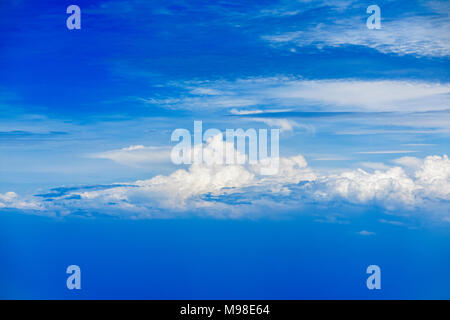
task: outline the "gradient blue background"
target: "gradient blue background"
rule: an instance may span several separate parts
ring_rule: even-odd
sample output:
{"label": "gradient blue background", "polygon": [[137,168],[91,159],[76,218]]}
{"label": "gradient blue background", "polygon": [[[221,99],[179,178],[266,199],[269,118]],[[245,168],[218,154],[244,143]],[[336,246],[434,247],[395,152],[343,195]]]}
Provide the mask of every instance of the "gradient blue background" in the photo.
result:
{"label": "gradient blue background", "polygon": [[[2,249],[2,261],[0,268],[1,282],[1,298],[14,299],[449,299],[448,284],[450,280],[449,236],[447,230],[409,230],[395,226],[383,227],[382,234],[375,237],[362,237],[352,231],[354,226],[337,226],[333,224],[318,224],[307,218],[298,218],[287,221],[230,221],[201,219],[137,221],[73,218],[58,220],[52,218],[1,214]],[[65,285],[66,279],[65,269],[73,263],[81,267],[82,290],[68,290]],[[366,267],[375,263],[381,267],[381,290],[368,290],[366,286]]]}
{"label": "gradient blue background", "polygon": [[[364,46],[344,46],[319,49],[313,46],[294,52],[273,47],[261,40],[261,35],[291,30],[316,23],[318,18],[333,19],[333,5],[322,4],[308,8],[293,16],[256,17],[255,12],[280,5],[289,6],[290,2],[258,1],[90,1],[17,1],[0,2],[0,193],[11,191],[33,195],[47,192],[52,187],[102,184],[148,178],[173,171],[173,166],[138,168],[129,168],[104,160],[86,158],[80,154],[115,149],[134,144],[167,146],[173,129],[180,127],[192,128],[192,120],[201,118],[210,127],[224,128],[235,120],[224,110],[188,110],[143,103],[144,98],[182,98],[185,93],[179,87],[163,85],[169,82],[230,80],[249,77],[300,76],[313,79],[377,79],[448,82],[450,69],[448,57],[386,54]],[[387,217],[382,208],[370,205],[359,210],[350,205],[336,208],[319,207],[301,215],[291,212],[283,217],[224,219],[194,217],[188,213],[182,218],[132,220],[108,215],[52,217],[34,215],[11,209],[0,209],[0,298],[7,299],[450,299],[450,226],[421,218],[401,216],[402,226],[379,222]],[[361,147],[396,148],[399,143],[422,143],[430,146],[417,148],[416,156],[450,153],[448,132],[423,133],[419,131],[404,134],[417,128],[377,124],[369,129],[400,130],[376,135],[334,135],[336,130],[369,128],[346,119],[337,123],[314,116],[293,114],[291,117],[324,126],[316,135],[292,135],[280,142],[288,154],[297,146],[302,146],[302,153],[312,158],[323,150],[330,154],[359,151]],[[420,1],[376,1],[383,8],[383,18],[392,20],[406,12],[420,16],[430,14]],[[70,264],[80,265],[82,273],[82,290],[67,291],[65,269]],[[82,12],[82,30],[69,31],[66,27],[66,7],[71,4],[80,5]],[[365,269],[372,264],[381,266],[382,290],[367,290]],[[390,161],[397,156],[389,154],[361,155],[344,163],[352,169],[361,161]],[[348,17],[356,17],[365,25],[365,8],[373,2],[363,1],[348,11]],[[349,215],[351,222],[325,223],[318,218],[329,213]],[[331,170],[341,166],[343,161],[312,161],[313,165]],[[375,231],[376,236],[360,236],[361,230]],[[304,111],[312,111],[314,107],[306,106]]]}

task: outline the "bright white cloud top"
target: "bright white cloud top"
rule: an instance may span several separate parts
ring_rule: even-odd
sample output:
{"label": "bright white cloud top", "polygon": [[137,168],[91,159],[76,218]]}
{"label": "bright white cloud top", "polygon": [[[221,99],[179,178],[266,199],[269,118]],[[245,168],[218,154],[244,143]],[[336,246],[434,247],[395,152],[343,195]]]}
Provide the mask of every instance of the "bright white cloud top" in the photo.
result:
{"label": "bright white cloud top", "polygon": [[[277,175],[269,176],[260,175],[259,165],[203,163],[192,164],[186,169],[180,169],[167,176],[159,175],[147,180],[101,186],[94,186],[75,188],[60,188],[48,194],[33,198],[23,199],[12,192],[0,195],[0,207],[21,209],[43,214],[54,214],[65,215],[77,212],[96,212],[133,218],[172,217],[195,211],[196,214],[223,217],[250,216],[258,211],[258,215],[271,214],[271,208],[301,212],[304,204],[321,206],[336,203],[351,203],[359,205],[377,205],[395,214],[395,210],[429,212],[445,221],[449,219],[450,183],[450,159],[446,156],[429,156],[424,159],[405,157],[396,160],[394,166],[368,172],[361,169],[344,171],[338,174],[328,174],[310,168],[302,155],[280,158],[280,169]],[[204,145],[204,153],[213,152],[222,146],[223,142],[218,139],[211,139]]]}

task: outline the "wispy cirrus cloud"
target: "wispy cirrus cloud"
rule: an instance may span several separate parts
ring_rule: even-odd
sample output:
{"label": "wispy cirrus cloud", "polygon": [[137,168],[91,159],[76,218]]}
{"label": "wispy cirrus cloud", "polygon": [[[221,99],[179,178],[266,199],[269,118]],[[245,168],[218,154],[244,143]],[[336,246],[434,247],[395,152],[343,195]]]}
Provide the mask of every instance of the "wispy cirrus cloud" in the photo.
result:
{"label": "wispy cirrus cloud", "polygon": [[362,230],[358,232],[359,235],[366,236],[372,236],[376,234],[376,233],[370,231],[364,230]]}
{"label": "wispy cirrus cloud", "polygon": [[[256,78],[238,79],[234,81],[201,81],[177,84],[180,90],[180,97],[173,97],[162,99],[149,98],[144,101],[149,104],[155,104],[173,109],[200,110],[208,110],[223,109],[235,115],[261,114],[266,109],[275,114],[274,110],[305,111],[359,111],[398,111],[409,112],[447,110],[450,103],[450,84],[446,83],[413,81],[405,80],[367,80],[349,79],[311,80],[289,77],[260,77]],[[221,94],[208,95],[200,94],[198,92],[208,91],[221,92]]]}
{"label": "wispy cirrus cloud", "polygon": [[297,30],[279,31],[277,33],[265,35],[261,38],[274,46],[289,49],[293,47],[302,47],[311,46],[321,49],[326,47],[361,46],[371,48],[385,54],[408,55],[444,58],[450,56],[450,21],[449,17],[450,9],[448,3],[436,1],[434,6],[430,2],[425,11],[423,5],[420,13],[410,12],[411,8],[405,8],[405,12],[393,17],[389,10],[394,11],[389,4],[381,5],[382,28],[377,30],[369,30],[366,26],[366,20],[369,15],[365,11],[366,7],[355,4],[349,6],[355,10],[349,10],[344,14],[340,11],[340,7],[329,6],[336,14],[324,19],[317,20],[313,23],[303,26]]}
{"label": "wispy cirrus cloud", "polygon": [[88,157],[92,158],[103,159],[107,159],[111,160],[120,164],[131,166],[142,166],[154,164],[161,164],[170,162],[170,155],[171,147],[161,147],[137,145],[131,146],[115,150],[89,154]]}
{"label": "wispy cirrus cloud", "polygon": [[306,131],[307,132],[312,133],[316,132],[314,126],[300,123],[294,120],[289,119],[277,118],[270,118],[264,117],[262,118],[250,118],[250,120],[257,122],[262,122],[266,124],[271,127],[279,128],[281,133],[282,132],[292,132],[295,128],[300,128]]}
{"label": "wispy cirrus cloud", "polygon": [[360,151],[355,153],[362,154],[399,154],[414,153],[418,151],[412,150],[378,150],[374,151]]}
{"label": "wispy cirrus cloud", "polygon": [[249,115],[268,115],[276,113],[285,113],[293,111],[292,109],[271,109],[263,110],[261,109],[245,110],[232,109],[230,112],[231,114],[236,115],[248,116]]}

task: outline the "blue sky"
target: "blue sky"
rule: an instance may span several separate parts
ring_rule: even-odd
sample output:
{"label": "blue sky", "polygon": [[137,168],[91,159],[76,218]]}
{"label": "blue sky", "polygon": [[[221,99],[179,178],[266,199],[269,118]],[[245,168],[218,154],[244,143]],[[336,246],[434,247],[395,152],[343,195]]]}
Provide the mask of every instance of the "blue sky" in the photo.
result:
{"label": "blue sky", "polygon": [[[3,298],[254,298],[448,298],[450,215],[449,105],[450,7],[447,1],[169,1],[14,1],[3,1],[0,8],[0,204],[2,225],[0,255],[8,263],[0,268]],[[170,161],[171,133],[179,127],[193,131],[194,120],[201,120],[205,129],[280,129],[280,174],[269,178],[256,174],[249,166],[176,166]],[[91,289],[74,294],[64,288],[64,265],[79,261]],[[365,288],[365,266],[376,263],[387,270],[385,290],[375,293]],[[76,3],[81,9],[81,30],[66,29],[66,7]],[[369,30],[366,25],[368,5],[380,6],[382,29]],[[115,287],[100,275],[106,265],[118,279]],[[26,274],[31,263],[34,277]],[[210,281],[223,277],[217,286]],[[205,148],[215,148],[205,141]]]}

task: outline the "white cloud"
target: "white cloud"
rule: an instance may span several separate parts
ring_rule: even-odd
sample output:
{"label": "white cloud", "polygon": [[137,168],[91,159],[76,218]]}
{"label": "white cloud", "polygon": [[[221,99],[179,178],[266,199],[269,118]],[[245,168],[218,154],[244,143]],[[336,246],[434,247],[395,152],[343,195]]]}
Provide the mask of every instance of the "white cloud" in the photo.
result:
{"label": "white cloud", "polygon": [[275,45],[288,45],[290,49],[293,45],[301,47],[306,46],[315,46],[319,48],[328,47],[338,47],[348,45],[357,45],[372,48],[383,53],[391,53],[401,55],[406,55],[410,54],[418,56],[445,57],[450,56],[450,21],[445,13],[438,15],[399,17],[391,20],[382,18],[382,28],[378,30],[369,30],[361,16],[348,19],[337,19],[330,23],[317,23],[314,27],[306,28],[301,31],[293,31],[263,36],[263,39]]}
{"label": "white cloud", "polygon": [[418,158],[414,157],[411,157],[407,156],[409,157],[404,157],[393,160],[393,162],[399,165],[401,165],[405,167],[410,167],[415,169],[419,168],[422,163],[422,160]]}
{"label": "white cloud", "polygon": [[230,112],[231,114],[236,115],[257,115],[264,114],[277,113],[290,112],[293,110],[291,109],[273,109],[261,110],[263,109],[246,110],[232,109]]}
{"label": "white cloud", "polygon": [[18,195],[14,192],[8,192],[4,194],[0,194],[0,207],[4,207],[6,205],[3,203],[9,203],[13,201],[17,196]]}
{"label": "white cloud", "polygon": [[192,88],[191,93],[195,95],[205,95],[212,96],[223,95],[224,93],[220,91],[214,89],[206,88],[194,88],[196,87]]}
{"label": "white cloud", "polygon": [[[405,224],[403,222],[399,221],[383,219],[381,219],[378,221],[382,223],[389,224],[399,226],[404,226]],[[445,220],[445,219],[446,218],[442,219]]]}
{"label": "white cloud", "polygon": [[439,198],[447,200],[450,200],[450,161],[447,156],[442,157],[436,156],[430,156],[425,159],[423,163],[415,173],[416,183],[424,189],[420,191],[428,197]]}
{"label": "white cloud", "polygon": [[14,192],[8,192],[4,194],[0,194],[0,209],[3,208],[12,208],[21,209],[36,210],[40,209],[40,205],[37,201],[33,201],[22,199]]}
{"label": "white cloud", "polygon": [[320,189],[316,192],[316,196],[321,199],[325,197],[328,198],[339,197],[344,198],[356,203],[366,203],[370,201],[377,200],[381,202],[394,203],[410,204],[415,202],[414,193],[417,189],[417,187],[412,179],[406,175],[404,171],[399,167],[395,167],[386,171],[376,171],[372,174],[360,169],[353,171],[348,171],[339,175],[327,177],[324,180],[325,190]]}
{"label": "white cloud", "polygon": [[364,230],[361,231],[357,233],[364,236],[371,236],[376,234],[373,232],[368,231]]}
{"label": "white cloud", "polygon": [[171,149],[167,147],[155,147],[153,146],[147,147],[140,145],[135,145],[120,149],[102,152],[98,153],[90,154],[89,157],[93,158],[104,159],[108,159],[124,165],[131,166],[141,166],[160,163],[168,163],[170,160],[170,153]]}
{"label": "white cloud", "polygon": [[[364,205],[377,205],[392,213],[405,212],[427,212],[431,215],[439,215],[441,220],[449,217],[448,204],[450,200],[450,161],[447,156],[429,156],[424,159],[404,157],[394,161],[398,166],[385,168],[377,163],[380,169],[370,173],[360,169],[328,174],[312,170],[302,155],[285,158],[280,158],[278,174],[270,176],[260,174],[261,165],[206,163],[192,165],[187,169],[180,169],[167,176],[159,175],[149,179],[97,188],[68,189],[66,192],[52,196],[51,201],[33,201],[22,199],[12,192],[0,195],[0,207],[36,210],[52,213],[69,214],[74,211],[99,212],[107,214],[126,214],[130,217],[171,217],[188,212],[194,212],[217,216],[236,216],[258,212],[276,212],[275,207],[298,211],[305,205],[324,207],[337,203],[350,203]],[[205,152],[212,154],[223,146],[217,136],[208,140],[204,148]],[[126,149],[141,150],[141,146]]]}
{"label": "white cloud", "polygon": [[[353,171],[347,171],[337,175],[332,175],[324,178],[319,182],[322,184],[315,193],[316,197],[320,199],[344,198],[355,203],[363,203],[376,202],[383,205],[388,208],[393,208],[405,206],[410,208],[419,207],[423,207],[429,200],[434,201],[450,201],[450,161],[446,155],[442,156],[428,156],[423,160],[417,159],[416,169],[412,171],[406,171],[401,167],[393,167],[385,171],[377,170],[373,173],[369,173],[361,169]],[[405,160],[400,160],[399,163],[405,163]],[[406,161],[411,163],[411,160]]]}
{"label": "white cloud", "polygon": [[[353,111],[358,110],[385,111],[404,111],[437,110],[433,108],[444,110],[448,108],[450,85],[445,84],[401,81],[371,81],[349,80],[323,80],[317,81],[294,80],[290,81],[283,81],[279,86],[269,89],[267,94],[272,98],[282,99],[288,101],[306,101],[324,104],[343,108],[339,110]],[[430,99],[437,102],[439,106],[431,107],[424,107],[423,101]]]}
{"label": "white cloud", "polygon": [[357,152],[355,153],[362,154],[397,154],[414,153],[418,151],[412,150],[378,150],[376,151],[365,151]]}
{"label": "white cloud", "polygon": [[386,164],[379,162],[361,162],[360,165],[367,168],[377,170],[386,170],[390,168],[391,167],[386,165]]}
{"label": "white cloud", "polygon": [[276,118],[269,118],[263,117],[265,118],[251,118],[252,121],[258,122],[262,122],[266,124],[271,127],[275,127],[280,129],[280,132],[291,132],[296,128],[301,128],[308,132],[312,133],[316,132],[314,127],[315,126],[302,124],[290,119]]}
{"label": "white cloud", "polygon": [[[377,129],[359,130],[355,130],[337,131],[336,134],[341,135],[369,135],[390,134],[433,134],[445,132],[448,132],[448,128],[440,128],[438,127],[447,127],[449,123],[427,123],[424,121],[420,123],[415,123],[412,121],[404,121],[402,124],[397,118],[394,123],[401,125],[407,125],[414,126],[423,127],[427,125],[436,127],[440,129],[424,130],[395,130]],[[372,124],[376,121],[372,120]]]}
{"label": "white cloud", "polygon": [[[284,109],[305,111],[305,106],[315,106],[315,111],[398,111],[409,112],[447,110],[450,103],[450,84],[446,83],[410,81],[364,80],[309,80],[285,77],[270,77],[266,78],[257,78],[239,79],[235,81],[219,81],[191,82],[180,85],[188,90],[188,94],[182,98],[157,100],[148,98],[147,103],[157,104],[176,109],[231,109],[231,114],[247,115],[278,111]],[[221,91],[222,95],[212,95],[196,94],[195,91]],[[264,110],[261,106],[270,106],[269,110]],[[191,89],[195,85],[197,90]],[[323,108],[318,110],[317,106]]]}
{"label": "white cloud", "polygon": [[[105,210],[109,215],[125,211],[130,215],[151,216],[165,209],[169,209],[174,212],[213,207],[210,210],[217,210],[224,205],[212,203],[201,198],[206,195],[221,195],[235,192],[247,187],[260,187],[278,193],[286,192],[283,186],[287,183],[297,184],[302,181],[312,181],[317,177],[307,165],[306,160],[300,155],[287,158],[278,158],[280,167],[278,174],[273,176],[261,175],[261,167],[265,167],[267,163],[249,164],[229,164],[209,163],[193,164],[187,169],[180,169],[167,176],[159,175],[151,179],[113,185],[107,188],[94,190],[79,188],[54,198],[52,202],[43,203],[44,210],[57,211],[62,214],[69,213],[71,208],[90,211]],[[204,154],[212,154],[225,143],[218,140],[217,136],[208,140],[204,148]],[[141,146],[126,149],[141,150]]]}
{"label": "white cloud", "polygon": [[431,144],[417,143],[412,143],[408,144],[403,144],[403,146],[414,147],[418,147],[431,146],[435,146],[435,144]]}
{"label": "white cloud", "polygon": [[[293,157],[279,159],[280,167],[279,173],[275,176],[268,176],[260,175],[261,169],[265,164],[250,165],[209,163],[192,164],[187,170],[183,169],[178,170],[167,176],[160,175],[148,180],[140,180],[133,183],[128,187],[121,187],[108,190],[76,193],[84,199],[99,199],[103,202],[129,200],[137,197],[148,204],[156,201],[161,208],[185,209],[190,199],[196,196],[207,194],[220,194],[226,190],[258,185],[270,185],[274,186],[285,183],[297,183],[301,181],[315,180],[315,175],[307,166],[306,160],[301,156]],[[204,149],[204,156],[215,153],[225,142],[219,140],[218,136],[209,139]],[[196,203],[190,202],[194,207],[206,205],[202,200]]]}
{"label": "white cloud", "polygon": [[318,161],[346,161],[350,160],[349,158],[336,155],[330,155],[332,156],[324,155],[326,156],[322,156],[315,158],[314,158],[311,160]]}

